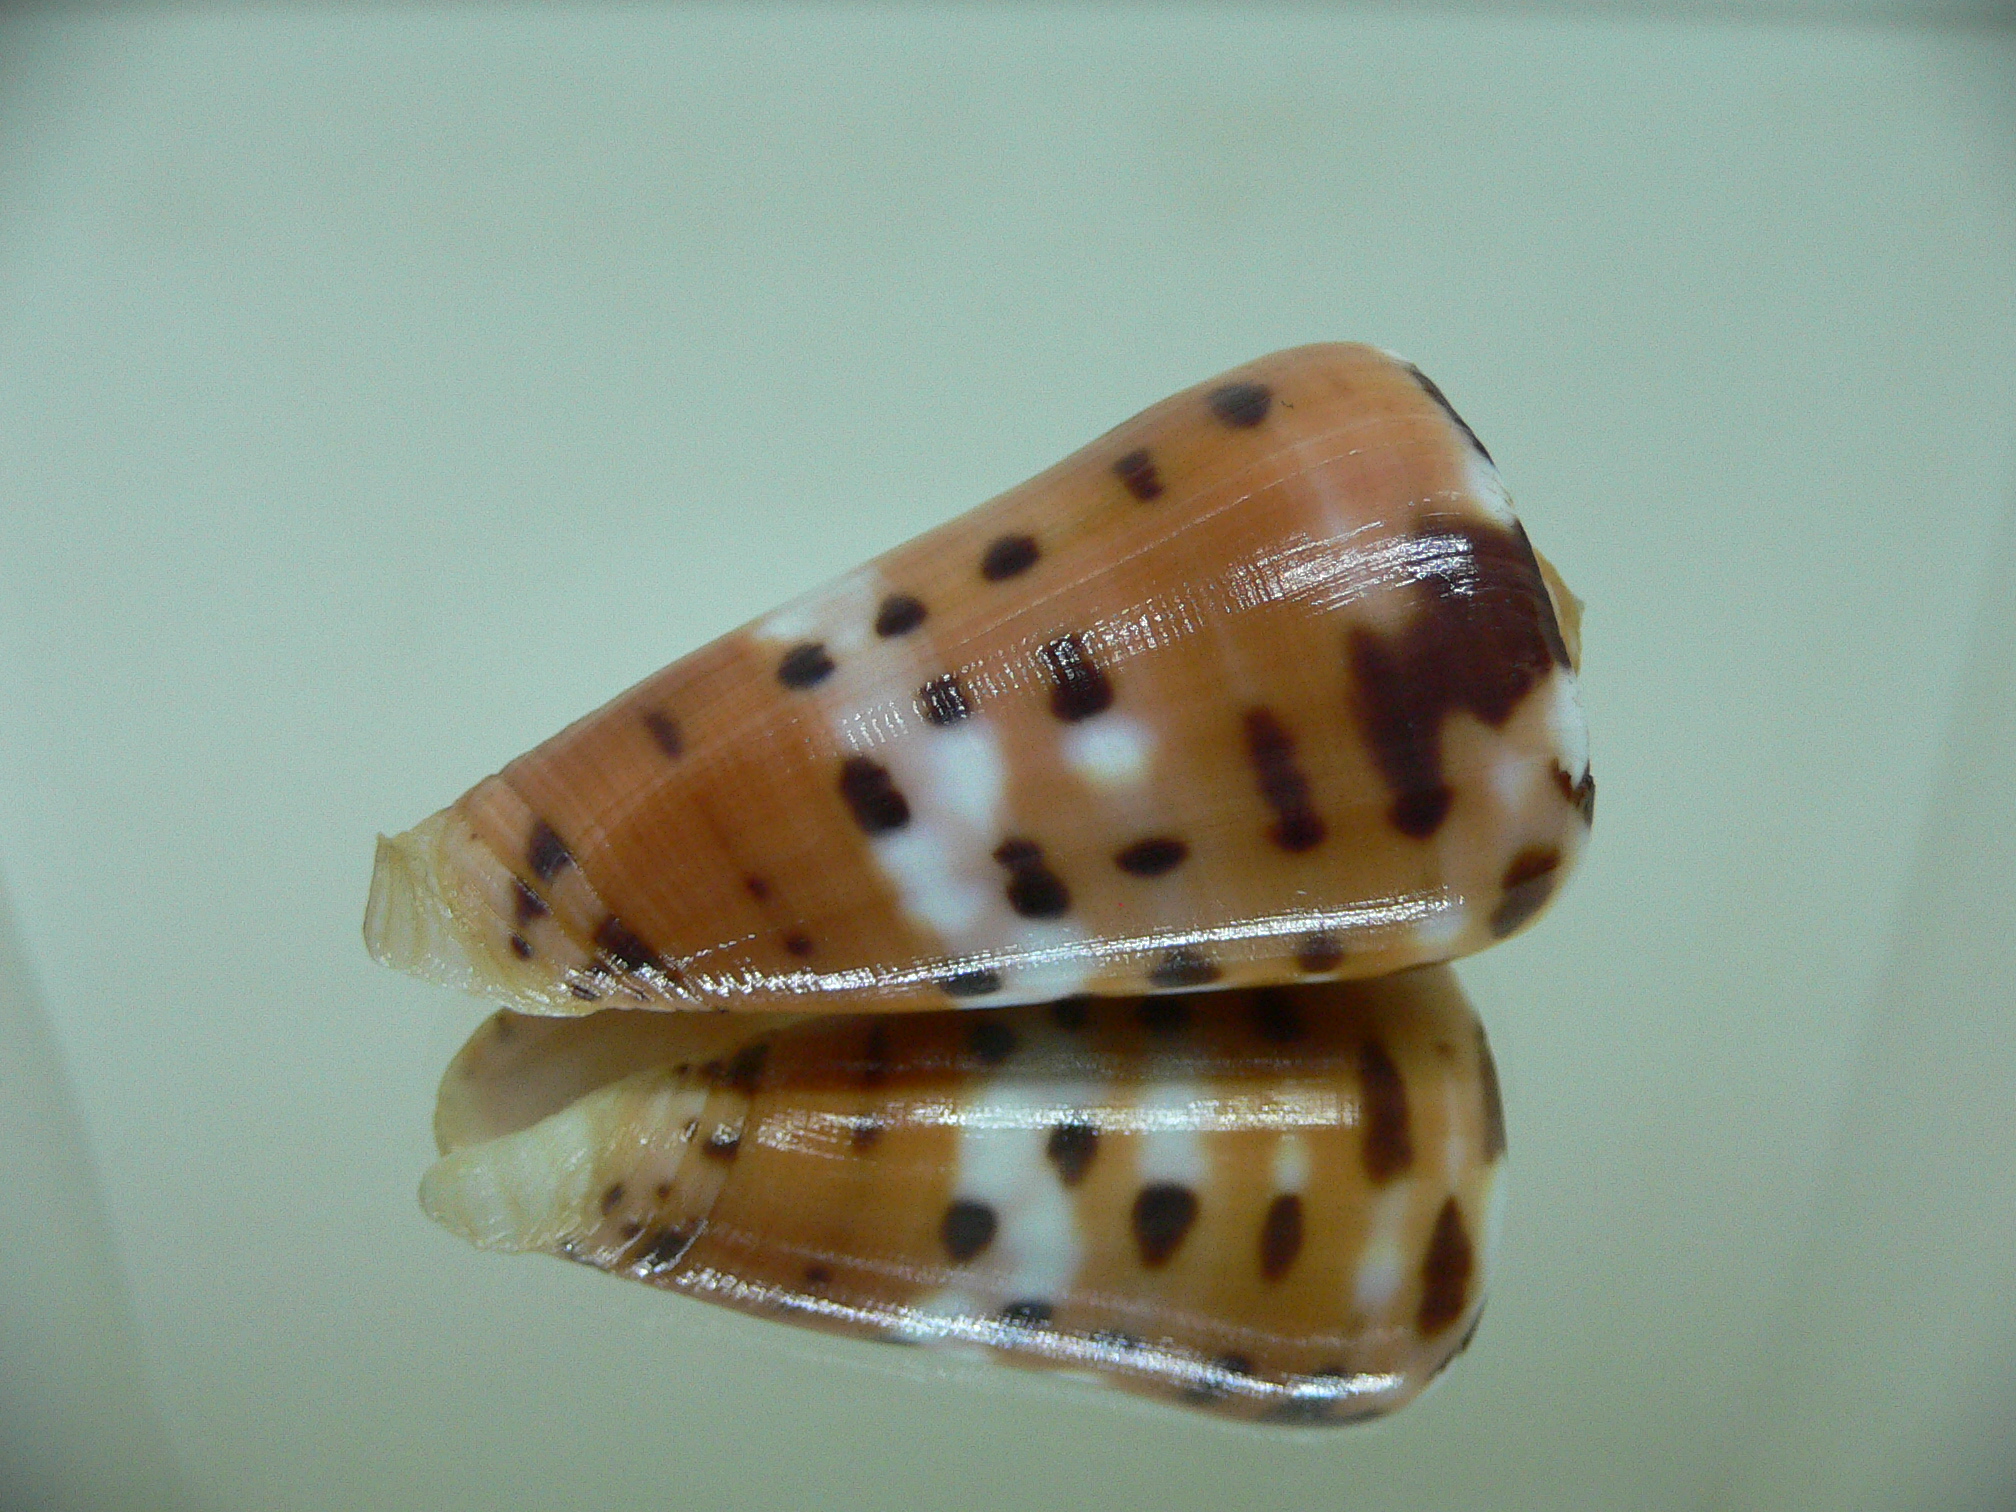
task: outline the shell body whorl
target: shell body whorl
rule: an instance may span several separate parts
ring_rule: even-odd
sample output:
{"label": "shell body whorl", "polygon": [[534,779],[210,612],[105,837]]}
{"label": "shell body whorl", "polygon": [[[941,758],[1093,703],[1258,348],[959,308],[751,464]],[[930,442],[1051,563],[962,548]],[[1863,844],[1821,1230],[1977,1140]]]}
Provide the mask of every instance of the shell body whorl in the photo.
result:
{"label": "shell body whorl", "polygon": [[379,957],[536,1013],[585,1013],[610,1005],[848,1012],[982,1006],[1388,973],[1465,954],[1515,931],[1542,907],[1581,850],[1593,797],[1565,603],[1558,607],[1486,452],[1435,387],[1407,364],[1367,347],[1319,345],[1264,358],[1157,405],[1026,484],[671,666],[512,763],[420,829],[382,845],[368,934]]}

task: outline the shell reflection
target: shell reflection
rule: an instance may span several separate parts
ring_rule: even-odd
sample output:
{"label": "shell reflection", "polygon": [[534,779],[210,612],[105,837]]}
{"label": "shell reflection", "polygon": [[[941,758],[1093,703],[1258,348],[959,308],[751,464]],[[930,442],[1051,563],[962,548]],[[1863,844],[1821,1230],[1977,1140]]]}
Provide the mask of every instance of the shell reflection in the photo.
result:
{"label": "shell reflection", "polygon": [[680,1016],[615,1012],[568,1020],[498,1014],[449,1067],[436,1115],[442,1158],[423,1182],[423,1206],[442,1224],[485,1248],[545,1251],[766,1317],[887,1341],[981,1346],[1013,1364],[1095,1373],[1113,1384],[1238,1417],[1301,1423],[1348,1422],[1406,1403],[1467,1343],[1481,1309],[1505,1137],[1495,1075],[1482,1029],[1447,968],[1431,967],[1372,981],[1233,991],[1206,997],[1072,998],[1037,1007],[895,1016]]}

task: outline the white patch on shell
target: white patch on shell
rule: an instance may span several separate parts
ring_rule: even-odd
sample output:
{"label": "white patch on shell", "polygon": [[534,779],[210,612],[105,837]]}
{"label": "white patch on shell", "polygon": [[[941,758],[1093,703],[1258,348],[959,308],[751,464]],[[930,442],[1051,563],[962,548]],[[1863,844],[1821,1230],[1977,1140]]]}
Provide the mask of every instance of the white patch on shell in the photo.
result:
{"label": "white patch on shell", "polygon": [[1194,1083],[1152,1076],[1140,1099],[1138,1112],[1143,1130],[1136,1159],[1142,1182],[1175,1182],[1196,1190],[1202,1187],[1208,1172],[1207,1150],[1199,1130],[1212,1103],[1206,1089]]}
{"label": "white patch on shell", "polygon": [[1580,697],[1578,680],[1566,668],[1558,667],[1553,672],[1547,692],[1547,730],[1562,763],[1572,779],[1578,780],[1587,773],[1589,761],[1587,720]]}
{"label": "white patch on shell", "polygon": [[1468,922],[1466,910],[1450,904],[1441,908],[1412,926],[1412,938],[1424,952],[1437,952],[1452,948],[1465,932]]}
{"label": "white patch on shell", "polygon": [[1469,454],[1465,480],[1465,490],[1494,522],[1506,528],[1515,527],[1518,522],[1507,491],[1495,467],[1476,452],[1467,439],[1458,437]]}
{"label": "white patch on shell", "polygon": [[1277,1140],[1272,1154],[1271,1171],[1273,1191],[1284,1194],[1299,1193],[1305,1190],[1310,1176],[1310,1157],[1306,1142],[1301,1135],[1289,1134]]}
{"label": "white patch on shell", "polygon": [[1052,1302],[1066,1294],[1079,1268],[1082,1252],[1072,1199],[1046,1155],[1049,1132],[1060,1111],[1081,1105],[1095,1089],[1089,1085],[990,1077],[980,1082],[968,1101],[959,1136],[954,1198],[984,1203],[993,1210],[997,1224],[992,1240],[971,1263],[974,1279],[939,1292],[922,1309],[942,1316],[955,1306],[974,1316],[972,1293],[982,1287],[998,1296],[997,1306],[1023,1301]]}
{"label": "white patch on shell", "polygon": [[1353,1300],[1360,1311],[1371,1316],[1381,1313],[1390,1305],[1400,1286],[1407,1265],[1400,1243],[1411,1199],[1411,1179],[1397,1182],[1376,1200],[1368,1237],[1353,1278]]}
{"label": "white patch on shell", "polygon": [[1060,751],[1066,765],[1084,780],[1097,787],[1131,786],[1140,783],[1148,775],[1153,749],[1153,736],[1145,725],[1124,715],[1109,714],[1070,727],[1059,738]]}

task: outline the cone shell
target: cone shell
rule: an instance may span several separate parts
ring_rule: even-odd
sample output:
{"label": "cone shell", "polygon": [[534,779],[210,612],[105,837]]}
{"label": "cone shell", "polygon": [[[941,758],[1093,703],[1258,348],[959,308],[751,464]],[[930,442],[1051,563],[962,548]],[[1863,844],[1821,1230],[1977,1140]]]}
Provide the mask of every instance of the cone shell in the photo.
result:
{"label": "cone shell", "polygon": [[1159,404],[1041,476],[787,608],[691,654],[511,764],[416,830],[381,845],[365,933],[379,959],[537,1013],[580,1013],[611,1005],[849,1012],[984,1005],[1381,974],[1474,951],[1522,927],[1547,901],[1581,849],[1594,803],[1575,670],[1574,602],[1534,555],[1486,451],[1433,384],[1408,364],[1371,348],[1330,344],[1278,353]]}
{"label": "cone shell", "polygon": [[1481,1310],[1505,1142],[1496,1079],[1482,1030],[1445,966],[1374,981],[1235,991],[1208,999],[1069,999],[1044,1007],[899,1016],[683,1016],[615,1011],[566,1021],[500,1013],[467,1044],[444,1080],[436,1125],[444,1155],[423,1183],[423,1206],[444,1225],[485,1248],[545,1251],[749,1313],[888,1342],[978,1346],[1011,1363],[1076,1372],[1222,1414],[1292,1423],[1347,1422],[1403,1405],[1467,1344]]}

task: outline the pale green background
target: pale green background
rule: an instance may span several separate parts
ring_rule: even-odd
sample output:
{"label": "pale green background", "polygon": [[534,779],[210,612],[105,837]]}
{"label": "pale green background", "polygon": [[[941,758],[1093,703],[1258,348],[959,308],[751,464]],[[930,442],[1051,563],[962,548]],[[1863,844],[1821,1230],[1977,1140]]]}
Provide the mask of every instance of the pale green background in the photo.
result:
{"label": "pale green background", "polygon": [[[13,917],[0,942],[0,1507],[363,1509],[618,1507],[1555,1509],[2008,1508],[2016,1486],[2016,53],[1993,5],[1755,8],[1359,9],[251,10],[14,13],[0,20],[0,860]],[[1477,1347],[1436,1393],[1388,1424],[1327,1436],[1233,1429],[1079,1390],[789,1333],[548,1261],[472,1253],[416,1212],[434,1078],[482,1008],[372,968],[357,938],[371,843],[673,655],[1033,472],[1160,395],[1274,347],[1344,337],[1403,349],[1436,376],[1495,451],[1535,537],[1589,602],[1586,684],[1603,796],[1590,860],[1544,927],[1465,969],[1504,1068],[1516,1179],[1505,1257]]]}

